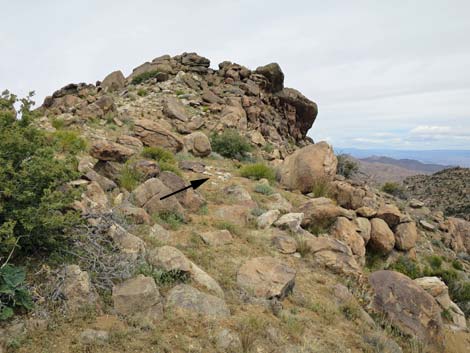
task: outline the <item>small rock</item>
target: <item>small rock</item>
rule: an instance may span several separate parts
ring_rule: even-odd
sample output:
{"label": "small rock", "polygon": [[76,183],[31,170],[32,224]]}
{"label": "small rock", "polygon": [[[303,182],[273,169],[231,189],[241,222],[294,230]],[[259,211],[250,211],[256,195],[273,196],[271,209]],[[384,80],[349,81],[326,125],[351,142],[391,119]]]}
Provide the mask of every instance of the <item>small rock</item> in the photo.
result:
{"label": "small rock", "polygon": [[124,162],[129,158],[136,153],[134,150],[128,148],[116,143],[108,141],[96,141],[92,146],[90,150],[90,155],[100,160],[105,161],[111,161]]}
{"label": "small rock", "polygon": [[228,230],[218,230],[216,231],[208,232],[200,234],[201,237],[206,244],[213,246],[222,246],[228,244],[230,244],[233,240],[233,238],[231,234]]}
{"label": "small rock", "polygon": [[295,233],[300,231],[301,227],[300,226],[304,217],[304,213],[289,213],[280,217],[274,224],[276,226],[282,229],[288,229]]}
{"label": "small rock", "polygon": [[418,235],[415,222],[409,222],[405,223],[402,223],[396,226],[394,234],[395,234],[395,246],[397,249],[407,251],[414,247],[418,238]]}
{"label": "small rock", "polygon": [[272,240],[273,245],[279,250],[279,252],[286,254],[292,254],[296,252],[297,248],[297,242],[294,238],[287,235],[278,234],[273,237]]}
{"label": "small rock", "polygon": [[257,218],[257,224],[258,228],[262,229],[266,229],[270,227],[279,217],[280,215],[280,211],[278,210],[271,210],[264,213]]}
{"label": "small rock", "polygon": [[430,223],[425,220],[420,220],[419,223],[424,229],[429,231],[433,231],[435,230],[435,226],[434,225]]}
{"label": "small rock", "polygon": [[409,203],[409,206],[413,208],[420,208],[424,207],[424,203],[416,199],[411,199]]}
{"label": "small rock", "polygon": [[356,208],[356,212],[358,216],[368,218],[372,218],[376,216],[377,212],[377,211],[369,207],[365,206],[364,206],[357,209]]}
{"label": "small rock", "polygon": [[231,352],[237,352],[241,350],[241,342],[239,336],[234,332],[228,329],[221,329],[216,336],[216,345],[218,352],[222,353]]}

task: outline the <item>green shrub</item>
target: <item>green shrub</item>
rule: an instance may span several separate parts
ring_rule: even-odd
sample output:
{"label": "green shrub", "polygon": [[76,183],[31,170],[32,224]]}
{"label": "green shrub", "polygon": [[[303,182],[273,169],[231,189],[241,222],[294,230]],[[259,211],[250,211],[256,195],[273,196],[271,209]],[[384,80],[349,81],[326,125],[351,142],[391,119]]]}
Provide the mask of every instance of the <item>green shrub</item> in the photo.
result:
{"label": "green shrub", "polygon": [[12,317],[16,310],[31,310],[33,307],[31,296],[24,284],[25,280],[25,271],[22,269],[8,264],[0,268],[0,321],[6,320]]}
{"label": "green shrub", "polygon": [[462,271],[464,270],[464,268],[462,264],[458,259],[454,259],[452,262],[452,264],[453,268],[457,270]]}
{"label": "green shrub", "polygon": [[361,312],[360,306],[358,304],[351,300],[351,301],[345,303],[341,305],[339,309],[348,320],[352,321],[357,319],[360,318]]}
{"label": "green shrub", "polygon": [[426,258],[427,262],[431,265],[432,269],[437,270],[441,268],[442,263],[442,259],[440,256],[436,255],[431,255]]}
{"label": "green shrub", "polygon": [[181,177],[182,175],[181,171],[176,164],[174,164],[167,162],[160,162],[159,164],[161,171],[168,171],[173,173]]}
{"label": "green shrub", "polygon": [[214,151],[227,158],[242,160],[247,157],[247,153],[251,151],[252,147],[247,139],[239,134],[236,130],[232,129],[228,129],[220,134],[215,134],[211,135],[211,144],[213,151]]}
{"label": "green shrub", "polygon": [[122,170],[119,176],[118,181],[119,186],[122,187],[131,192],[132,191],[141,183],[143,179],[143,175],[134,168],[131,166],[126,164]]}
{"label": "green shrub", "polygon": [[186,283],[190,280],[190,276],[188,272],[182,271],[177,269],[166,271],[152,266],[146,263],[145,263],[137,268],[136,274],[142,274],[148,277],[152,277],[155,281],[158,286],[172,286],[179,283]]}
{"label": "green shrub", "polygon": [[146,89],[142,88],[140,88],[139,90],[138,88],[137,94],[138,96],[143,97],[148,95],[148,91]]}
{"label": "green shrub", "polygon": [[58,130],[52,134],[53,142],[57,150],[63,153],[77,154],[82,151],[86,150],[87,144],[85,140],[79,136],[78,132],[67,130]]}
{"label": "green shrub", "polygon": [[178,96],[186,94],[184,93],[186,92],[180,89],[177,89],[175,92],[175,94]]}
{"label": "green shrub", "polygon": [[170,210],[164,210],[155,215],[153,215],[154,220],[158,223],[162,222],[165,225],[169,228],[173,230],[177,230],[185,221],[185,220],[184,216],[180,213],[176,211]]}
{"label": "green shrub", "polygon": [[264,184],[257,184],[254,189],[255,192],[260,193],[266,195],[272,195],[274,192],[273,188],[271,186]]}
{"label": "green shrub", "polygon": [[20,108],[22,115],[22,119],[16,119],[12,105],[17,101],[16,97],[5,91],[0,98],[0,237],[0,260],[16,246],[24,254],[32,254],[64,247],[69,239],[65,231],[77,224],[80,218],[76,212],[70,210],[70,204],[78,194],[66,188],[59,191],[58,188],[67,182],[77,178],[78,174],[75,170],[76,160],[66,152],[62,158],[56,158],[57,146],[44,132],[35,128],[31,122],[36,116],[29,110],[33,103],[29,98],[22,99]]}
{"label": "green shrub", "polygon": [[243,177],[252,179],[259,180],[264,178],[270,181],[275,181],[275,171],[270,167],[262,163],[254,163],[256,164],[251,164],[243,166],[240,170],[240,175]]}
{"label": "green shrub", "polygon": [[58,130],[62,130],[65,126],[65,124],[64,120],[55,118],[52,118],[51,120],[51,124],[54,128]]}
{"label": "green shrub", "polygon": [[156,77],[159,73],[159,71],[147,71],[149,72],[145,72],[136,76],[132,79],[131,83],[135,85],[138,84],[142,83],[148,80]]}
{"label": "green shrub", "polygon": [[159,162],[166,162],[175,163],[175,158],[172,152],[160,147],[144,147],[143,151],[142,152],[142,156],[145,158],[153,159]]}
{"label": "green shrub", "polygon": [[237,225],[233,223],[226,221],[219,221],[214,224],[215,227],[222,230],[228,230],[231,234],[236,235],[240,235],[243,233],[242,232],[241,228]]}
{"label": "green shrub", "polygon": [[351,157],[345,154],[341,154],[337,155],[337,157],[338,162],[337,167],[337,174],[341,175],[347,178],[349,178],[355,174],[359,171],[359,167],[358,163],[351,159]]}
{"label": "green shrub", "polygon": [[265,144],[262,148],[262,150],[268,153],[272,153],[274,150],[274,146],[270,143]]}
{"label": "green shrub", "polygon": [[387,268],[404,274],[412,279],[415,279],[423,276],[420,268],[417,263],[413,261],[407,257],[403,256],[400,256],[395,263],[392,264]]}
{"label": "green shrub", "polygon": [[312,193],[314,198],[325,197],[329,197],[331,193],[331,185],[329,180],[325,178],[319,178],[314,181],[314,182],[311,193]]}
{"label": "green shrub", "polygon": [[381,190],[384,192],[397,197],[404,199],[406,198],[406,192],[405,188],[398,183],[394,182],[387,182],[382,185]]}

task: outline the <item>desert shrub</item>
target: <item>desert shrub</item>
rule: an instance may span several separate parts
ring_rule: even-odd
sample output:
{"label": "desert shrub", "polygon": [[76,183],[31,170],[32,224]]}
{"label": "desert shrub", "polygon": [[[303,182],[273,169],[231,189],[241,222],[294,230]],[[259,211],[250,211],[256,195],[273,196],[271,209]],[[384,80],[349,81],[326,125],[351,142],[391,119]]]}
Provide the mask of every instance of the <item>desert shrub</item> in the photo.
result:
{"label": "desert shrub", "polygon": [[56,158],[57,146],[44,132],[36,129],[31,123],[35,115],[29,110],[33,103],[29,97],[21,100],[21,119],[16,119],[13,104],[17,101],[16,97],[5,91],[0,98],[0,256],[0,260],[15,247],[24,254],[35,254],[44,250],[51,250],[64,246],[69,238],[65,234],[65,230],[69,229],[78,223],[79,217],[77,213],[70,210],[70,205],[77,194],[67,188],[57,189],[67,182],[77,178],[78,174],[75,170],[75,159],[67,153],[61,158]]}
{"label": "desert shrub", "polygon": [[64,120],[56,118],[52,118],[51,120],[51,124],[54,128],[58,130],[62,130],[65,126],[65,124]]}
{"label": "desert shrub", "polygon": [[211,142],[212,150],[227,158],[231,158],[241,160],[245,159],[247,157],[247,153],[251,151],[252,147],[247,139],[239,134],[236,130],[232,129],[228,129],[220,134],[211,134]]}
{"label": "desert shrub", "polygon": [[17,310],[31,310],[33,306],[31,296],[24,284],[26,275],[23,269],[8,264],[0,268],[0,321],[6,320],[12,317]]}
{"label": "desert shrub", "polygon": [[143,151],[142,152],[142,156],[145,158],[153,159],[159,162],[166,162],[175,163],[175,159],[173,154],[170,151],[160,147],[144,147]]}
{"label": "desert shrub", "polygon": [[274,146],[270,143],[265,144],[262,148],[262,150],[268,153],[272,153],[274,150]]}
{"label": "desert shrub", "polygon": [[141,97],[147,96],[148,95],[148,91],[145,89],[143,88],[141,88],[137,90],[137,95]]}
{"label": "desert shrub", "polygon": [[185,91],[180,89],[176,89],[178,90],[175,90],[175,94],[178,96],[186,94],[185,93]]}
{"label": "desert shrub", "polygon": [[132,79],[131,83],[135,85],[138,84],[142,83],[148,80],[156,77],[159,73],[159,71],[147,71],[149,72],[145,72],[136,76]]}
{"label": "desert shrub", "polygon": [[271,195],[275,192],[274,191],[271,186],[264,184],[257,184],[254,189],[255,192],[260,193],[266,195]]}
{"label": "desert shrub", "polygon": [[257,316],[249,316],[242,319],[237,326],[237,330],[239,334],[242,351],[243,353],[247,353],[252,352],[256,340],[261,337],[268,323],[261,318]]}
{"label": "desert shrub", "polygon": [[118,178],[118,182],[119,186],[124,188],[129,191],[133,191],[142,181],[143,179],[143,175],[130,165],[126,164],[123,169],[122,169]]}
{"label": "desert shrub", "polygon": [[309,245],[308,244],[306,237],[299,235],[298,234],[295,238],[296,242],[296,249],[299,254],[303,257],[307,256],[308,254],[311,250]]}
{"label": "desert shrub", "polygon": [[359,167],[358,163],[351,159],[348,155],[344,154],[340,154],[336,156],[338,161],[337,170],[337,174],[341,175],[347,178],[349,178],[355,174],[359,171]]}
{"label": "desert shrub", "polygon": [[228,230],[231,234],[236,235],[240,235],[243,233],[242,232],[241,228],[237,225],[233,223],[226,221],[219,221],[214,224],[214,226],[217,228],[223,230]]}
{"label": "desert shrub", "polygon": [[158,223],[162,223],[172,230],[177,230],[185,221],[185,220],[184,216],[180,213],[176,211],[170,210],[163,210],[165,211],[161,211],[157,214],[153,215],[154,220]]}
{"label": "desert shrub", "polygon": [[160,162],[159,164],[161,172],[162,171],[168,171],[173,173],[181,177],[182,175],[181,171],[176,164],[175,164],[168,162]]}
{"label": "desert shrub", "polygon": [[404,199],[406,198],[406,191],[404,187],[398,183],[394,182],[387,182],[382,185],[381,189],[382,191],[394,196]]}
{"label": "desert shrub", "polygon": [[240,170],[240,175],[243,177],[252,179],[259,180],[264,178],[270,181],[275,181],[275,171],[270,167],[262,163],[254,163],[256,164],[251,164],[243,166]]}
{"label": "desert shrub", "polygon": [[340,306],[340,311],[348,320],[352,321],[359,318],[361,313],[360,306],[352,300],[345,303]]}
{"label": "desert shrub", "polygon": [[313,184],[311,193],[312,193],[314,198],[325,197],[329,197],[331,193],[331,185],[329,180],[325,178],[319,178],[315,180]]}
{"label": "desert shrub", "polygon": [[404,274],[412,279],[416,279],[417,278],[422,277],[422,272],[418,264],[414,261],[404,256],[400,256],[395,263],[392,264],[387,268]]}
{"label": "desert shrub", "polygon": [[464,270],[464,268],[462,264],[458,259],[454,259],[452,262],[452,267],[457,270],[462,271]]}
{"label": "desert shrub", "polygon": [[63,153],[67,153],[76,154],[87,149],[87,144],[85,140],[79,136],[78,132],[67,130],[58,130],[52,134],[53,143],[54,143],[57,150]]}
{"label": "desert shrub", "polygon": [[431,255],[426,258],[427,262],[431,265],[432,269],[436,270],[441,268],[442,263],[442,259],[440,256],[436,255]]}
{"label": "desert shrub", "polygon": [[155,267],[146,263],[142,263],[137,269],[136,274],[142,274],[146,276],[154,278],[155,281],[158,286],[171,286],[178,283],[186,283],[190,280],[190,276],[188,272],[183,271],[176,269],[171,270],[167,271]]}

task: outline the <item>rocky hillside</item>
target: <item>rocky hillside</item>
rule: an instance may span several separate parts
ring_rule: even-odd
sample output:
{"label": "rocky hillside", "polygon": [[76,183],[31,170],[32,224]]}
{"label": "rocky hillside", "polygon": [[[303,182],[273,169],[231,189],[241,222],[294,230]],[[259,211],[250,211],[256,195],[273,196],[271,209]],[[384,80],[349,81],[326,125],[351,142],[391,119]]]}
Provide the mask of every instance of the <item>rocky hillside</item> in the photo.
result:
{"label": "rocky hillside", "polygon": [[[271,64],[252,70],[230,62],[221,63],[218,70],[211,70],[209,60],[191,52],[174,57],[163,56],[137,67],[127,78],[118,70],[95,84],[70,84],[46,98],[31,120],[55,146],[54,162],[68,160],[73,150],[73,180],[55,186],[58,192],[76,197],[66,207],[50,202],[51,216],[40,224],[48,225],[67,212],[76,212],[82,223],[62,228],[60,248],[52,253],[40,252],[46,243],[26,254],[17,252],[6,261],[27,267],[26,279],[4,274],[1,283],[15,289],[30,292],[35,305],[25,305],[0,326],[0,352],[270,352],[277,353],[330,352],[466,352],[470,338],[467,319],[470,312],[470,223],[432,211],[417,200],[407,203],[395,199],[362,182],[348,180],[336,173],[338,163],[331,146],[324,142],[313,143],[305,135],[317,117],[317,105],[295,90],[283,86],[284,76],[278,64]],[[188,188],[172,196],[164,197],[202,178],[210,178],[196,190]],[[32,184],[50,171],[36,167]],[[7,221],[0,229],[2,236],[15,224]],[[0,206],[12,197],[7,192]],[[26,164],[32,158],[18,158]],[[30,196],[39,190],[31,187]]]}
{"label": "rocky hillside", "polygon": [[434,173],[440,171],[444,169],[450,168],[453,166],[448,166],[435,164],[423,163],[419,161],[411,159],[396,159],[388,157],[380,156],[370,156],[372,157],[362,158],[359,160],[373,163],[377,163],[393,165],[409,170],[417,172],[422,172],[423,174]]}
{"label": "rocky hillside", "polygon": [[406,178],[404,181],[406,188],[410,195],[423,201],[427,206],[437,210],[443,211],[445,215],[463,218],[470,221],[470,168],[451,168],[433,174],[429,176],[415,176]]}

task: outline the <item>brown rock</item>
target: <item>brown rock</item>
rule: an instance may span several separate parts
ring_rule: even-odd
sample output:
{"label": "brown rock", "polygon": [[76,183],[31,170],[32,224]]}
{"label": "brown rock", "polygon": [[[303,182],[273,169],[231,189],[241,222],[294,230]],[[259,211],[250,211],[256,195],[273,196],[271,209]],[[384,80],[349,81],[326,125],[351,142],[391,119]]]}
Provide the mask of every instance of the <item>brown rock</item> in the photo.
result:
{"label": "brown rock", "polygon": [[350,247],[354,255],[355,255],[360,259],[359,263],[363,262],[365,254],[365,247],[364,240],[360,234],[359,234],[357,225],[352,222],[344,217],[339,217],[333,225],[330,230],[331,235],[335,238],[344,242]]}
{"label": "brown rock", "polygon": [[137,206],[145,209],[150,214],[162,211],[166,211],[170,210],[184,214],[184,211],[181,205],[176,198],[170,197],[160,201],[160,198],[172,192],[169,188],[165,186],[160,179],[152,178],[146,181],[135,189],[133,191],[130,196],[130,200]]}
{"label": "brown rock", "polygon": [[166,148],[174,152],[179,152],[183,147],[183,142],[180,138],[164,128],[158,123],[152,120],[146,119],[140,119],[135,122],[135,134],[145,145],[153,147],[161,147]]}
{"label": "brown rock", "polygon": [[105,161],[114,161],[123,162],[136,153],[134,150],[128,148],[116,143],[102,140],[103,141],[98,141],[93,144],[90,151],[90,155],[100,160]]}
{"label": "brown rock", "polygon": [[335,155],[331,146],[325,142],[319,142],[319,143],[301,148],[286,158],[280,168],[280,182],[289,189],[294,190],[299,190],[303,193],[307,193],[311,192],[316,182],[320,180],[326,182],[331,181],[336,173],[337,160]]}
{"label": "brown rock", "polygon": [[444,222],[440,223],[445,226],[446,232],[444,235],[444,244],[452,249],[457,252],[466,252],[470,253],[470,222],[459,218],[450,217]]}
{"label": "brown rock", "polygon": [[219,230],[215,231],[207,232],[200,234],[200,235],[203,241],[207,244],[215,247],[217,246],[221,246],[232,243],[233,239],[233,238],[231,234],[228,230]]}
{"label": "brown rock", "polygon": [[392,271],[376,271],[370,275],[369,280],[374,292],[374,297],[372,303],[372,308],[387,315],[392,324],[397,326],[404,332],[425,342],[437,344],[442,344],[443,338],[443,330],[441,317],[439,307],[434,298],[408,277],[400,273]]}
{"label": "brown rock", "polygon": [[209,156],[212,151],[210,142],[208,138],[204,133],[200,132],[194,132],[186,136],[184,140],[186,149],[194,155],[200,157],[204,157]]}
{"label": "brown rock", "polygon": [[394,247],[395,243],[395,238],[393,233],[385,221],[379,218],[374,218],[370,221],[371,223],[371,236],[369,241],[368,246],[375,251],[386,254],[392,251]]}
{"label": "brown rock", "polygon": [[357,217],[354,221],[358,228],[358,230],[360,234],[364,241],[364,246],[365,244],[366,246],[370,239],[371,230],[371,226],[370,222],[367,218],[361,217]]}
{"label": "brown rock", "polygon": [[187,122],[190,118],[191,117],[184,106],[179,99],[172,97],[167,97],[165,100],[164,104],[164,108],[163,110],[164,114],[168,116],[169,118],[176,119],[183,122]]}
{"label": "brown rock", "polygon": [[125,78],[121,71],[117,70],[109,74],[105,77],[101,83],[100,87],[102,88],[104,92],[110,92],[117,91],[121,89],[125,86]]}
{"label": "brown rock", "polygon": [[346,182],[342,181],[333,181],[332,184],[332,191],[333,197],[339,205],[348,209],[357,209],[363,206],[363,199],[367,193],[365,191],[359,188],[354,187],[350,184]]}
{"label": "brown rock", "polygon": [[280,252],[284,254],[292,254],[296,252],[297,250],[297,244],[296,240],[292,237],[285,234],[278,234],[274,236],[273,235],[272,242],[273,244],[279,251]]}
{"label": "brown rock", "polygon": [[396,226],[394,234],[395,234],[395,246],[397,249],[407,251],[414,247],[418,238],[418,235],[415,222],[409,222],[405,223],[402,223]]}
{"label": "brown rock", "polygon": [[368,218],[372,218],[376,216],[377,212],[372,208],[365,206],[364,206],[357,209],[356,210],[357,215],[363,217]]}
{"label": "brown rock", "polygon": [[[193,189],[188,189],[184,191],[179,193],[174,196],[183,207],[190,210],[194,212],[199,210],[205,202],[204,198],[200,195],[198,191],[194,191]],[[187,183],[183,179],[177,175],[169,171],[165,171],[160,174],[159,178],[163,183],[169,190],[174,191],[179,190],[186,187]]]}
{"label": "brown rock", "polygon": [[91,283],[88,273],[86,271],[82,271],[78,265],[70,265],[65,267],[64,274],[64,282],[61,291],[67,301],[67,305],[70,310],[75,311],[88,306],[96,306],[98,302],[99,297]]}
{"label": "brown rock", "polygon": [[275,93],[281,91],[283,88],[284,79],[284,75],[280,67],[277,63],[270,63],[270,64],[263,66],[258,67],[255,72],[264,76],[268,81],[269,85],[265,89],[270,92]]}
{"label": "brown rock", "polygon": [[299,212],[304,213],[304,218],[301,226],[308,226],[314,224],[323,224],[327,225],[332,223],[337,217],[341,216],[349,218],[352,218],[352,213],[349,211],[336,205],[333,200],[323,197],[311,199],[306,202],[299,208]]}
{"label": "brown rock", "polygon": [[275,298],[282,299],[288,295],[292,290],[295,284],[296,271],[273,257],[258,257],[250,260],[241,266],[237,274],[237,282],[240,287],[256,297],[263,297],[268,299]]}
{"label": "brown rock", "polygon": [[400,211],[395,205],[389,204],[385,204],[378,209],[376,217],[384,220],[391,228],[399,224],[402,217],[402,215]]}

